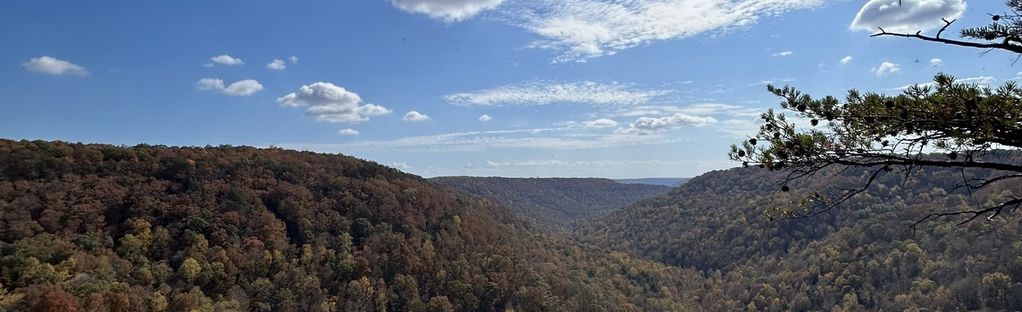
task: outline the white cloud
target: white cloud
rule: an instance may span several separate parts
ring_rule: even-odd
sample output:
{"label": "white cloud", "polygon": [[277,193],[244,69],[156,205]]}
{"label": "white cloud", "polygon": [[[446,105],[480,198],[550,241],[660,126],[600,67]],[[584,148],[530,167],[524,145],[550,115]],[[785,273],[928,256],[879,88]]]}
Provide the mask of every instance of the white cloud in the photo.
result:
{"label": "white cloud", "polygon": [[297,64],[299,62],[299,58],[296,56],[290,56],[289,59],[290,63],[293,64]]}
{"label": "white cloud", "polygon": [[263,90],[263,86],[256,80],[249,79],[247,80],[243,80],[232,83],[222,90],[225,94],[237,96],[248,96],[253,94],[259,91]]}
{"label": "white cloud", "polygon": [[771,56],[776,57],[784,57],[789,56],[794,54],[794,52],[792,51],[784,51],[780,52],[771,54]]}
{"label": "white cloud", "polygon": [[763,122],[760,118],[744,118],[742,119],[733,119],[723,120],[718,130],[734,138],[745,138],[756,133]]}
{"label": "white cloud", "polygon": [[274,59],[274,60],[267,64],[266,65],[267,68],[273,70],[282,70],[286,69],[286,63],[282,60],[278,59]]}
{"label": "white cloud", "polygon": [[406,113],[403,118],[404,121],[414,122],[425,121],[430,119],[431,117],[425,114],[420,113],[416,111],[411,111],[407,113]]}
{"label": "white cloud", "polygon": [[634,129],[652,131],[662,130],[674,128],[681,126],[689,126],[702,127],[718,121],[712,117],[703,117],[691,115],[683,113],[678,113],[672,116],[655,118],[649,117],[641,117],[631,124],[631,128]]}
{"label": "white cloud", "polygon": [[450,103],[462,105],[493,106],[517,105],[526,106],[559,103],[593,104],[602,105],[628,105],[643,104],[655,97],[668,93],[668,91],[656,90],[638,90],[627,84],[605,84],[589,81],[565,83],[532,82],[518,85],[505,86],[492,89],[449,95],[445,97]]}
{"label": "white cloud", "polygon": [[487,122],[492,120],[494,118],[488,115],[484,114],[477,119],[482,122]]}
{"label": "white cloud", "polygon": [[630,167],[656,165],[691,165],[693,161],[678,161],[674,160],[670,161],[652,160],[587,160],[575,161],[553,160],[526,160],[522,161],[487,161],[486,164],[489,167],[516,168],[527,167],[546,167],[550,168],[561,167]]}
{"label": "white cloud", "polygon": [[415,168],[409,165],[405,162],[395,162],[391,165],[395,168],[403,170],[408,170],[413,169]]}
{"label": "white cloud", "polygon": [[356,130],[350,128],[346,128],[338,131],[338,134],[345,136],[355,136],[360,134],[360,132]]}
{"label": "white cloud", "polygon": [[660,105],[637,106],[618,109],[609,112],[608,116],[613,117],[634,117],[656,115],[669,115],[679,113],[690,115],[706,115],[736,117],[758,117],[767,108],[758,108],[719,103],[702,103],[686,106]]}
{"label": "white cloud", "polygon": [[389,0],[393,5],[403,10],[408,12],[428,15],[432,18],[439,19],[448,22],[456,22],[470,18],[478,14],[483,11],[495,8],[503,2],[503,0]]}
{"label": "white cloud", "polygon": [[245,64],[240,58],[236,58],[226,54],[223,55],[215,56],[210,58],[211,63],[207,64],[207,66],[212,66],[215,64],[230,66],[239,65]]}
{"label": "white cloud", "polygon": [[615,54],[619,51],[653,42],[683,38],[709,32],[749,26],[756,23],[762,17],[778,15],[792,10],[819,7],[826,0],[535,0],[509,3],[509,21],[541,37],[532,47],[552,49],[562,52],[554,61],[561,62],[584,61],[591,58]]}
{"label": "white cloud", "polygon": [[356,123],[369,120],[369,117],[387,114],[391,111],[385,107],[373,104],[364,103],[360,96],[341,87],[327,82],[318,82],[303,86],[297,91],[276,99],[278,103],[286,107],[308,107],[306,113],[318,121],[336,123]]}
{"label": "white cloud", "polygon": [[846,65],[850,63],[853,59],[853,57],[851,56],[846,56],[840,60],[840,62],[842,65]]}
{"label": "white cloud", "polygon": [[211,90],[217,90],[217,91],[225,89],[225,85],[222,79],[204,78],[199,80],[196,84],[197,88],[204,91]]}
{"label": "white cloud", "polygon": [[630,133],[615,133],[603,135],[588,136],[565,132],[573,129],[572,128],[549,128],[459,132],[431,135],[406,137],[392,140],[365,141],[337,144],[274,144],[287,148],[313,150],[363,151],[374,150],[395,150],[425,152],[455,152],[478,151],[497,149],[537,149],[560,150],[599,149],[677,142],[679,138],[653,133],[634,134]]}
{"label": "white cloud", "polygon": [[38,73],[50,75],[63,75],[67,74],[72,75],[79,75],[84,76],[89,74],[85,67],[63,60],[48,56],[40,56],[42,57],[32,58],[27,62],[22,64],[22,68],[28,71]]}
{"label": "white cloud", "polygon": [[589,128],[605,128],[616,127],[619,123],[615,121],[610,119],[599,119],[588,121],[583,122],[584,127]]}
{"label": "white cloud", "polygon": [[[957,78],[954,82],[960,83],[975,84],[983,86],[987,86],[998,80],[992,76],[976,76],[978,77]],[[936,83],[932,81],[928,82],[907,85],[896,88],[889,89],[887,90],[896,91],[904,90],[917,85],[921,87],[927,86],[931,87],[935,87]]]}
{"label": "white cloud", "polygon": [[932,66],[934,67],[938,67],[942,65],[943,65],[943,60],[939,58],[934,58],[929,61]]}
{"label": "white cloud", "polygon": [[861,9],[849,27],[853,30],[876,32],[881,28],[890,32],[903,32],[914,33],[918,31],[926,31],[936,29],[944,25],[942,18],[950,20],[961,17],[967,6],[964,0],[869,0]]}
{"label": "white cloud", "polygon": [[900,72],[900,66],[901,65],[886,61],[883,62],[877,67],[872,68],[871,71],[873,73],[878,77],[884,76],[889,74],[896,73]]}
{"label": "white cloud", "polygon": [[225,86],[224,81],[220,79],[208,78],[203,78],[196,83],[197,89],[205,91],[218,91],[224,94],[235,96],[249,96],[263,90],[263,86],[258,81],[250,79],[238,81]]}

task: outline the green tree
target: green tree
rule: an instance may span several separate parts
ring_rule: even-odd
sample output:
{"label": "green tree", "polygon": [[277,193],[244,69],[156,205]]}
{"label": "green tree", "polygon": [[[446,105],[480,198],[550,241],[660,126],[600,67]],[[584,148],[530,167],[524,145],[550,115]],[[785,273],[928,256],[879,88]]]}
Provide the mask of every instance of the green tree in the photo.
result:
{"label": "green tree", "polygon": [[[767,86],[769,91],[782,99],[781,108],[792,115],[770,110],[761,116],[763,123],[758,132],[741,144],[732,146],[729,157],[745,165],[788,172],[781,191],[792,191],[788,184],[827,172],[829,167],[849,166],[867,168],[870,174],[864,185],[848,190],[816,192],[805,196],[804,205],[775,212],[782,217],[808,217],[827,212],[868,189],[880,175],[894,172],[908,176],[926,167],[996,170],[997,174],[981,177],[963,178],[959,185],[971,190],[982,189],[1004,183],[1016,183],[1022,176],[1022,165],[1014,159],[999,156],[1022,149],[1022,89],[1011,81],[995,89],[958,82],[951,75],[937,74],[933,83],[913,86],[897,96],[851,90],[843,100],[832,96],[815,98],[792,87]],[[918,34],[894,34],[882,30],[876,36],[901,36],[971,47],[1002,49],[1021,54],[1022,16],[1013,14],[995,15],[991,25],[962,31],[962,37],[1002,42],[980,44],[969,41],[941,39],[941,34],[954,22],[949,20],[934,38]],[[922,218],[917,224],[942,218],[961,217],[964,223],[983,216],[991,217],[1022,206],[1022,198],[1010,193],[998,203],[976,209],[957,211],[937,211]],[[1010,0],[1006,3],[1013,12],[1022,12],[1022,0]]]}

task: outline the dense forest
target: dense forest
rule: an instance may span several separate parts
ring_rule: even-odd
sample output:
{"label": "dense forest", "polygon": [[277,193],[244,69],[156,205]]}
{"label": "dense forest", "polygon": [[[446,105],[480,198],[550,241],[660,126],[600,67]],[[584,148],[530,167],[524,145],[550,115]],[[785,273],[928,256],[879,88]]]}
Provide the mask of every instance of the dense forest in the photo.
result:
{"label": "dense forest", "polygon": [[569,228],[574,222],[602,215],[641,200],[654,197],[669,192],[671,188],[660,185],[618,183],[613,180],[593,178],[510,178],[488,177],[441,177],[429,179],[432,182],[495,201],[497,204],[513,209],[521,218],[535,223],[547,229],[560,231]]}
{"label": "dense forest", "polygon": [[607,253],[539,232],[515,220],[509,211],[487,201],[438,189],[421,178],[350,157],[281,150],[238,147],[178,148],[144,145],[132,147],[0,140],[0,310],[67,311],[598,311],[686,310],[698,294],[683,287],[683,276],[699,283],[695,273],[631,258],[621,253]]}
{"label": "dense forest", "polygon": [[[936,211],[959,211],[996,202],[1022,190],[1022,185],[1006,184],[974,192],[958,187],[965,177],[982,178],[994,175],[990,170],[927,169],[916,172],[906,180],[899,171],[881,175],[870,187],[835,210],[814,217],[769,219],[771,210],[786,210],[815,193],[835,189],[852,189],[865,185],[872,171],[862,168],[834,168],[807,182],[789,186],[790,192],[780,191],[784,174],[756,168],[741,168],[707,173],[664,196],[648,200],[580,226],[574,235],[579,240],[683,268],[704,271],[711,289],[700,297],[702,306],[723,310],[760,310],[915,311],[923,309],[950,311],[976,310],[984,308],[1022,310],[1022,237],[1022,222],[1012,214],[981,218],[959,226],[960,219],[941,219],[911,227],[915,222]],[[1022,162],[1020,155],[999,153],[999,161]]]}
{"label": "dense forest", "polygon": [[958,210],[997,200],[1022,186],[1009,184],[972,193],[956,187],[956,178],[990,176],[992,171],[924,170],[906,180],[896,173],[882,175],[869,189],[833,212],[807,219],[770,219],[770,211],[795,205],[807,194],[862,184],[869,171],[856,169],[829,171],[835,176],[790,185],[791,192],[778,191],[784,175],[756,168],[716,171],[697,177],[670,192],[584,222],[569,235],[555,234],[522,221],[496,200],[472,196],[377,164],[345,156],[242,147],[183,148],[141,145],[136,147],[0,140],[0,311],[688,311],[721,310],[771,311],[1022,310],[1022,225],[1016,217],[998,216],[961,225],[945,219],[911,228],[914,221],[935,210]]}

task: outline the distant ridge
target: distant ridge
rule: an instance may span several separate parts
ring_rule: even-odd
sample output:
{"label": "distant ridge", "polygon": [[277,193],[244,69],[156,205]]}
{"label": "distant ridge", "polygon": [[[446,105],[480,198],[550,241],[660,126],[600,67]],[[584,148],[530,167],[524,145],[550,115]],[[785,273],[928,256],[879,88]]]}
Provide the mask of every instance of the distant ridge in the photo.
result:
{"label": "distant ridge", "polygon": [[615,179],[616,182],[626,184],[639,184],[660,185],[672,187],[677,187],[691,179],[689,178],[640,178],[636,179]]}
{"label": "distant ridge", "polygon": [[437,177],[429,180],[434,183],[454,188],[470,194],[490,199],[499,204],[511,208],[521,217],[551,230],[560,230],[569,229],[574,222],[603,215],[631,204],[669,192],[671,188],[663,185],[645,184],[624,184],[609,179],[595,178],[510,178],[488,177]]}

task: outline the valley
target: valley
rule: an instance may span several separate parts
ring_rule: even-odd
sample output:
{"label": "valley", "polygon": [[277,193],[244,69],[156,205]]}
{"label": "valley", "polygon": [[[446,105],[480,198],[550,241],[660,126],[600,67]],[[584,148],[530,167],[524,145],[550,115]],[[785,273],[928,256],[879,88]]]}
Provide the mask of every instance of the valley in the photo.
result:
{"label": "valley", "polygon": [[[807,310],[819,307],[840,311],[911,309],[929,307],[980,309],[1021,307],[1022,247],[1014,239],[1022,230],[1017,220],[1000,218],[959,226],[946,222],[929,223],[911,232],[908,227],[932,207],[974,206],[1007,191],[1020,191],[1016,185],[969,195],[942,182],[955,171],[933,169],[907,182],[888,174],[843,209],[809,219],[772,220],[763,213],[774,205],[791,205],[796,194],[777,192],[778,175],[756,168],[715,171],[695,178],[677,188],[623,184],[599,179],[422,178],[346,156],[242,147],[181,148],[156,146],[121,147],[38,141],[0,141],[0,216],[2,307],[13,310],[80,306],[103,310],[178,310],[189,309],[273,311],[301,310],[504,311],[590,311]],[[837,171],[833,185],[861,183],[866,171]],[[820,190],[825,184],[793,184],[794,189]],[[614,193],[636,203],[611,202]]]}

